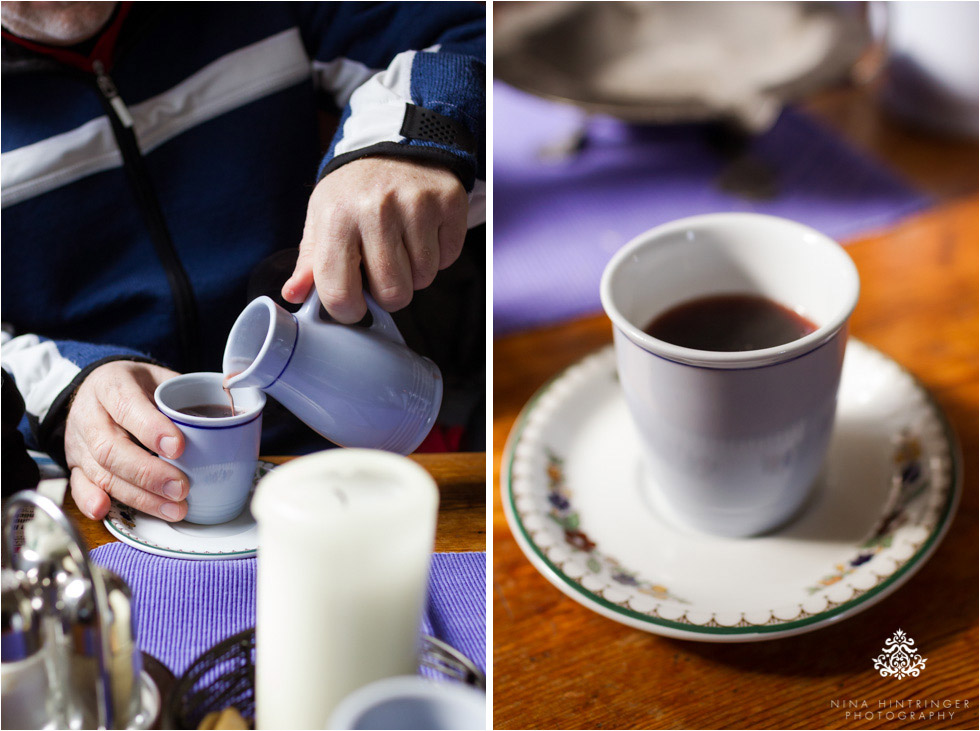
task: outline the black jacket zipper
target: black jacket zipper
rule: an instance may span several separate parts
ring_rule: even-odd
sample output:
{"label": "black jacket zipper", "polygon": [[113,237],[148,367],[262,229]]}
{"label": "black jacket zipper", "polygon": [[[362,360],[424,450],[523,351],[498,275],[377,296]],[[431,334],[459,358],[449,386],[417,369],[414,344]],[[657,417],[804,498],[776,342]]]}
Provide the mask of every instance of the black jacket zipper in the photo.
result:
{"label": "black jacket zipper", "polygon": [[186,371],[201,370],[201,338],[197,305],[189,278],[178,256],[135,135],[132,118],[109,75],[100,61],[94,61],[93,68],[101,101],[107,113],[115,139],[122,155],[124,169],[157,255],[165,271],[176,309],[179,341],[182,362],[177,365]]}

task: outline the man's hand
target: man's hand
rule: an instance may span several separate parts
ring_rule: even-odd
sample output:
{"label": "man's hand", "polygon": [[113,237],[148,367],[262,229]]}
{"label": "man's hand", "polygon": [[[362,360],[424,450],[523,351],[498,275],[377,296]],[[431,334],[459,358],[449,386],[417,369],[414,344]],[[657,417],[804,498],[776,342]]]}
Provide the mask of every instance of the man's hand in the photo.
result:
{"label": "man's hand", "polygon": [[168,369],[152,365],[127,361],[114,361],[94,369],[77,389],[66,420],[65,446],[72,496],[82,513],[93,519],[102,519],[110,508],[110,496],[141,511],[169,521],[179,521],[186,515],[187,507],[184,501],[189,489],[188,478],[178,469],[143,449],[140,445],[169,458],[177,458],[184,449],[183,436],[174,424],[156,408],[152,395],[158,384],[179,374]]}
{"label": "man's hand", "polygon": [[342,323],[358,322],[366,312],[359,269],[363,266],[371,293],[384,310],[395,311],[408,305],[415,291],[429,286],[438,272],[453,263],[460,254],[465,236],[468,202],[464,188],[456,176],[443,167],[395,158],[369,157],[350,162],[325,176],[313,191],[309,204],[297,265],[281,291],[284,299],[297,304],[305,300],[314,282],[321,302],[332,317]]}

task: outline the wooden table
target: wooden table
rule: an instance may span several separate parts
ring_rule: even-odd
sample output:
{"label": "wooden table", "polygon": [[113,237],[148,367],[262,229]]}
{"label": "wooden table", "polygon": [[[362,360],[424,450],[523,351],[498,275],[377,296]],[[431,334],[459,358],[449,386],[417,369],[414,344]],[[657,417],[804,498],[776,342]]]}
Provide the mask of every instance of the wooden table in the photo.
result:
{"label": "wooden table", "polygon": [[[411,459],[429,471],[439,487],[440,499],[435,548],[436,552],[486,551],[486,454],[480,453],[412,454]],[[83,516],[69,496],[65,496],[65,509],[73,519],[90,549],[117,540],[104,526],[101,521],[93,521]],[[280,456],[267,456],[260,459],[280,464],[295,458]]]}
{"label": "wooden table", "polygon": [[[860,146],[881,157],[938,198],[935,207],[888,230],[848,243],[863,282],[860,302],[852,320],[852,334],[885,353],[913,372],[936,397],[959,435],[964,459],[963,497],[948,535],[925,566],[892,596],[843,623],[800,636],[761,643],[723,645],[673,640],[629,628],[591,612],[559,592],[532,567],[509,534],[498,493],[501,450],[520,410],[536,389],[565,367],[611,341],[611,326],[603,315],[498,339],[494,345],[494,613],[494,726],[500,728],[977,728],[978,724],[978,549],[978,346],[978,252],[977,145],[926,139],[885,120],[859,91],[833,91],[815,100],[810,108]],[[893,699],[960,700],[952,719],[926,721],[845,719],[846,708],[833,708],[840,700],[867,701],[870,711]],[[928,662],[922,676],[901,681],[880,678],[870,665],[885,641],[899,627],[913,637]]]}

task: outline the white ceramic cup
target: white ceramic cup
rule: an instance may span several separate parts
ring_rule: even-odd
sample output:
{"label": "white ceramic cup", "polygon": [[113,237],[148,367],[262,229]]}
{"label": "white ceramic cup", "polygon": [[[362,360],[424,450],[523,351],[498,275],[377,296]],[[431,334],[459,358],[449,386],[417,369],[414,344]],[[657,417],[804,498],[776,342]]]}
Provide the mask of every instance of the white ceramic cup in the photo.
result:
{"label": "white ceramic cup", "polygon": [[185,449],[179,458],[167,461],[181,469],[189,478],[188,510],[185,520],[200,524],[224,523],[237,517],[247,504],[256,467],[261,436],[262,410],[265,404],[265,395],[256,388],[231,388],[237,413],[231,417],[208,418],[181,413],[180,409],[205,404],[228,404],[227,395],[222,387],[222,373],[190,373],[175,377],[160,384],[153,395],[157,406],[170,419],[184,435]]}
{"label": "white ceramic cup", "polygon": [[[839,244],[813,229],[785,219],[748,213],[721,213],[687,218],[655,228],[630,241],[609,261],[601,281],[601,300],[613,324],[619,381],[646,450],[645,488],[658,509],[672,518],[706,533],[743,538],[773,529],[793,516],[802,506],[821,467],[832,429],[848,321],[858,299],[859,281],[855,266]],[[762,295],[799,312],[819,327],[812,333],[781,346],[742,352],[717,352],[684,348],[652,337],[643,331],[654,317],[683,302],[705,296],[737,293]]]}
{"label": "white ceramic cup", "polygon": [[457,682],[428,680],[418,676],[399,676],[378,681],[362,687],[348,696],[337,706],[328,723],[328,729],[426,729],[435,731],[445,729],[486,729],[486,697],[484,693],[472,687]]}

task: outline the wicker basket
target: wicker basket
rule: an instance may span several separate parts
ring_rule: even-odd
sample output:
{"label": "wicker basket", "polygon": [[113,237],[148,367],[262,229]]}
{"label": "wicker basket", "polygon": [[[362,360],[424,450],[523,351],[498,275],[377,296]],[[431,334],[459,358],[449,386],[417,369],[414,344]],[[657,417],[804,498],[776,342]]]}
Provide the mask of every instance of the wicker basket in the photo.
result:
{"label": "wicker basket", "polygon": [[[234,707],[250,724],[254,724],[255,706],[254,690],[255,672],[255,632],[253,628],[227,638],[198,657],[178,680],[167,702],[165,712],[165,727],[176,729],[196,729],[208,713]],[[475,664],[449,645],[429,636],[423,636],[420,657],[420,671],[422,675],[451,679],[485,690],[485,676]]]}

